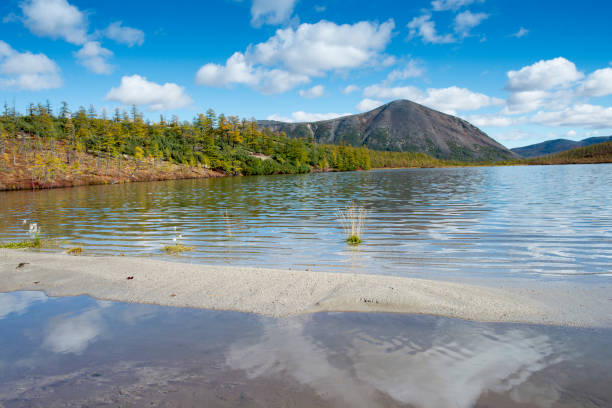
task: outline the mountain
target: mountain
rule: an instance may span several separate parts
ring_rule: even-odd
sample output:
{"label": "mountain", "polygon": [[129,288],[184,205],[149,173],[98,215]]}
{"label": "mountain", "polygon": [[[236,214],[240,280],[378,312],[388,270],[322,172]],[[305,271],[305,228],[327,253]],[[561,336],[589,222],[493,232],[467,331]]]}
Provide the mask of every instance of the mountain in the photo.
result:
{"label": "mountain", "polygon": [[338,144],[343,143],[355,146],[365,146],[373,150],[422,152],[438,158],[468,161],[509,159],[517,156],[467,121],[431,109],[408,100],[397,100],[365,113],[316,122],[292,123],[265,120],[258,121],[258,125],[276,131],[283,131],[290,137],[313,137],[320,144]]}
{"label": "mountain", "polygon": [[557,153],[580,147],[584,147],[605,142],[612,141],[612,136],[605,137],[592,137],[579,141],[575,141],[564,139],[559,139],[551,140],[540,143],[522,147],[510,149],[515,153],[522,157],[534,157],[548,155]]}

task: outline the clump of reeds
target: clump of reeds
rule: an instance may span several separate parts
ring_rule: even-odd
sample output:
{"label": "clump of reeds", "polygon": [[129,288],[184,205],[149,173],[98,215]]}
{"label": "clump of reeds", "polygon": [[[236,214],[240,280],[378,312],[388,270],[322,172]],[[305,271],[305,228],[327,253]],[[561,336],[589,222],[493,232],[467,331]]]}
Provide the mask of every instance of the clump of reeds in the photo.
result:
{"label": "clump of reeds", "polygon": [[81,247],[74,247],[67,250],[66,253],[70,255],[81,255],[83,251]]}
{"label": "clump of reeds", "polygon": [[194,247],[186,246],[180,243],[180,241],[183,237],[181,233],[177,231],[177,227],[174,227],[175,238],[173,236],[173,244],[164,246],[161,251],[171,254],[177,254],[182,252],[191,251],[195,248]]}
{"label": "clump of reeds", "polygon": [[[44,243],[40,238],[39,234],[41,230],[37,223],[30,223],[28,232],[30,239],[14,242],[0,243],[0,248],[13,249],[41,248],[43,247]],[[27,224],[27,220],[23,220],[23,225]]]}
{"label": "clump of reeds", "polygon": [[180,244],[176,244],[174,245],[168,245],[163,247],[162,250],[167,253],[172,254],[176,254],[187,251],[191,251],[195,248]]}
{"label": "clump of reeds", "polygon": [[344,229],[346,236],[346,242],[350,245],[359,245],[362,241],[361,234],[367,215],[367,210],[363,207],[356,207],[353,203],[342,210],[337,211],[338,218]]}

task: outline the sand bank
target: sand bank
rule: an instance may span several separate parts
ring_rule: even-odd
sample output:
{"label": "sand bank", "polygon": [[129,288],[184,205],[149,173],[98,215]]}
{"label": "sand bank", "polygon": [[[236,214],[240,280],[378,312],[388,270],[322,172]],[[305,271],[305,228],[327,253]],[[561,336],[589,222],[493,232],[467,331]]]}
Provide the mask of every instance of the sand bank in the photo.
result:
{"label": "sand bank", "polygon": [[[279,317],[323,311],[385,312],[430,314],[481,321],[517,322],[585,326],[612,326],[612,318],[609,313],[612,302],[605,297],[584,295],[574,298],[568,290],[554,292],[515,287],[501,288],[389,276],[333,273],[239,267],[213,266],[162,261],[148,258],[75,256],[0,249],[0,292],[23,290],[42,290],[52,296],[89,295],[98,299],[174,306],[247,312]],[[604,292],[610,288],[598,288]]]}

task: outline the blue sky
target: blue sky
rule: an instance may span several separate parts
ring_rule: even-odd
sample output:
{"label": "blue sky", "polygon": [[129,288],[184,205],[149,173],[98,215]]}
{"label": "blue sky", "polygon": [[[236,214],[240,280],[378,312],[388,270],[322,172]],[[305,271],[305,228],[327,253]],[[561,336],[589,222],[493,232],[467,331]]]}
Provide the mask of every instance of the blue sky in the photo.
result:
{"label": "blue sky", "polygon": [[28,103],[50,101],[55,106],[65,99],[73,109],[92,104],[100,110],[137,104],[153,121],[163,114],[188,119],[207,109],[247,117],[300,121],[320,119],[365,111],[395,99],[408,99],[467,119],[509,148],[561,137],[573,139],[612,134],[612,26],[609,22],[612,6],[608,1],[554,2],[477,0],[376,1],[242,0],[152,2],[148,1],[38,0],[4,0],[0,6],[0,99],[24,111]]}

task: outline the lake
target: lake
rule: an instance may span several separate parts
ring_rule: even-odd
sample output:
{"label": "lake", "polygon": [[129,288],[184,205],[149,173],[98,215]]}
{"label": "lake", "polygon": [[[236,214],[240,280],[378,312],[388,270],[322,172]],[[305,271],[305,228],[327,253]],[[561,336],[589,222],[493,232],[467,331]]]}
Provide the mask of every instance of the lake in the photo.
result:
{"label": "lake", "polygon": [[[165,257],[176,261],[396,275],[437,279],[470,278],[605,279],[612,275],[612,164],[594,165],[490,167],[431,169],[381,170],[361,172],[187,180],[0,193],[0,240],[24,239],[28,234],[23,221],[39,223],[44,236],[60,241],[60,250],[80,245],[86,254],[103,254]],[[348,246],[336,212],[352,203],[368,210],[362,244],[357,247]],[[166,256],[160,249],[173,242],[173,238],[196,249],[177,256]]]}

